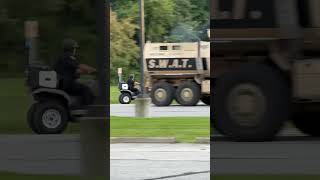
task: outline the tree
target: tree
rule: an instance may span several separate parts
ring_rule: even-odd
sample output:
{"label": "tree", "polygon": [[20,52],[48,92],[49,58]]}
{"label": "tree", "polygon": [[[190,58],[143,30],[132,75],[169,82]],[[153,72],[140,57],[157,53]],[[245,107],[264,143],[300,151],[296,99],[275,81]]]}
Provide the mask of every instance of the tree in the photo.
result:
{"label": "tree", "polygon": [[111,46],[110,49],[111,56],[110,54],[111,62],[110,68],[111,78],[114,84],[115,83],[117,74],[117,68],[123,68],[125,75],[139,71],[138,70],[138,63],[137,59],[139,54],[139,49],[133,37],[135,34],[137,27],[138,26],[132,23],[133,19],[129,18],[119,20],[115,12],[110,9],[110,42]]}
{"label": "tree", "polygon": [[[193,33],[203,39],[206,37],[198,31],[202,31],[209,27],[209,0],[145,0],[145,15],[146,19],[145,23],[146,29],[146,39],[153,42],[176,41],[180,41],[189,40],[184,38],[176,36],[173,32],[182,27],[192,27]],[[138,0],[111,0],[111,5],[113,9],[117,14],[120,19],[129,17],[134,18],[134,22],[138,24],[139,18]],[[138,32],[136,32],[135,38],[138,43]]]}

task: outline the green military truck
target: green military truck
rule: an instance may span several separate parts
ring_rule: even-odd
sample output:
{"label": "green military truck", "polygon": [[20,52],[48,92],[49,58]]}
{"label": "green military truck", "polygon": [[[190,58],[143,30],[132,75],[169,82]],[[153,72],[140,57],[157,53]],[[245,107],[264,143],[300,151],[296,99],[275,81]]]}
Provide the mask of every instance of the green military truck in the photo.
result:
{"label": "green military truck", "polygon": [[259,141],[272,140],[275,136],[289,120],[304,133],[313,136],[320,136],[320,121],[318,116],[320,113],[320,0],[211,0],[211,58],[213,58],[213,70],[211,76],[214,85],[212,126],[221,133],[234,140],[245,141]]}

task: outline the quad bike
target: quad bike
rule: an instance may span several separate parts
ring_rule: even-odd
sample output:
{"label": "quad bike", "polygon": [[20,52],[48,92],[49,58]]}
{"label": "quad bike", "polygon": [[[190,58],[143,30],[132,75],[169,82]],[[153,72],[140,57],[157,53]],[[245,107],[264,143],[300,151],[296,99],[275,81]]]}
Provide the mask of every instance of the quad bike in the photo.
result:
{"label": "quad bike", "polygon": [[[84,118],[88,118],[88,109],[91,106],[83,106],[81,103],[81,97],[71,96],[64,91],[59,88],[59,80],[57,73],[48,66],[40,65],[29,65],[27,71],[27,84],[28,88],[33,100],[33,102],[29,109],[28,114],[27,120],[30,127],[35,133],[40,134],[59,134],[63,132],[67,127],[69,122],[76,122]],[[96,93],[95,90],[95,83],[92,81],[91,86],[92,92]]]}
{"label": "quad bike", "polygon": [[[129,91],[129,87],[127,83],[122,82],[120,83],[119,84],[119,91],[120,89],[119,102],[122,104],[130,104],[132,100],[135,100],[138,96],[140,93],[140,91],[136,92],[134,92],[130,90]],[[139,89],[139,83],[135,83],[135,88]]]}

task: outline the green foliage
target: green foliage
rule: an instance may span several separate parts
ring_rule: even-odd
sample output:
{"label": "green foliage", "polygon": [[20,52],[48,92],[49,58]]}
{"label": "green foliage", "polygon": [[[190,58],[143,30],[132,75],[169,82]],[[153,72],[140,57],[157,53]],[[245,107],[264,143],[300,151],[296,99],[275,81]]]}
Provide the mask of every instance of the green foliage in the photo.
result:
{"label": "green foliage", "polygon": [[110,48],[110,55],[111,60],[110,69],[112,83],[115,84],[117,79],[117,68],[123,68],[124,75],[127,75],[136,71],[138,67],[138,63],[137,58],[138,58],[139,50],[137,45],[133,38],[135,34],[137,26],[132,23],[132,18],[126,18],[119,20],[116,14],[110,9],[110,41],[111,39]]}
{"label": "green foliage", "polygon": [[[209,8],[210,0],[145,0],[145,15],[146,37],[148,41],[156,42],[171,41],[187,41],[191,38],[186,38],[187,34],[181,37],[176,37],[176,29],[180,29],[182,27],[192,27],[192,34],[198,36],[202,39],[206,39],[206,34],[198,31],[205,31],[209,26]],[[120,19],[129,17],[134,18],[136,23],[140,22],[139,21],[139,5],[137,0],[111,0],[111,5],[113,9],[118,15]],[[136,38],[139,32],[136,32]]]}
{"label": "green foliage", "polygon": [[146,1],[145,9],[146,32],[146,39],[151,41],[154,42],[160,42],[164,40],[163,37],[169,33],[171,27],[173,27],[175,22],[174,13],[175,9],[175,5],[172,0],[148,0],[150,1]]}

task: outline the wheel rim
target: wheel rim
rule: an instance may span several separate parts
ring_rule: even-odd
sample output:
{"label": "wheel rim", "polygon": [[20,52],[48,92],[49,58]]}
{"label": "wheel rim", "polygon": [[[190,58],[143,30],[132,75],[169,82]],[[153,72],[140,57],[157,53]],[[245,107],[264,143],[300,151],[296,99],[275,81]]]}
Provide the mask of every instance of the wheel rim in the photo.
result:
{"label": "wheel rim", "polygon": [[166,90],[162,88],[158,88],[155,92],[155,99],[158,101],[163,101],[167,98],[167,94]]}
{"label": "wheel rim", "polygon": [[231,117],[237,124],[241,126],[252,127],[258,125],[266,110],[266,100],[261,90],[257,86],[250,84],[242,84],[232,89],[227,99],[227,109]]}
{"label": "wheel rim", "polygon": [[126,103],[128,103],[130,100],[129,96],[124,96],[123,98],[123,102]]}
{"label": "wheel rim", "polygon": [[188,102],[192,100],[194,96],[194,94],[191,88],[183,88],[181,91],[180,95],[183,100],[187,102]]}
{"label": "wheel rim", "polygon": [[48,128],[53,129],[58,127],[61,123],[62,119],[61,115],[59,111],[54,109],[50,109],[48,110],[47,110],[43,113],[42,118],[43,125]]}

